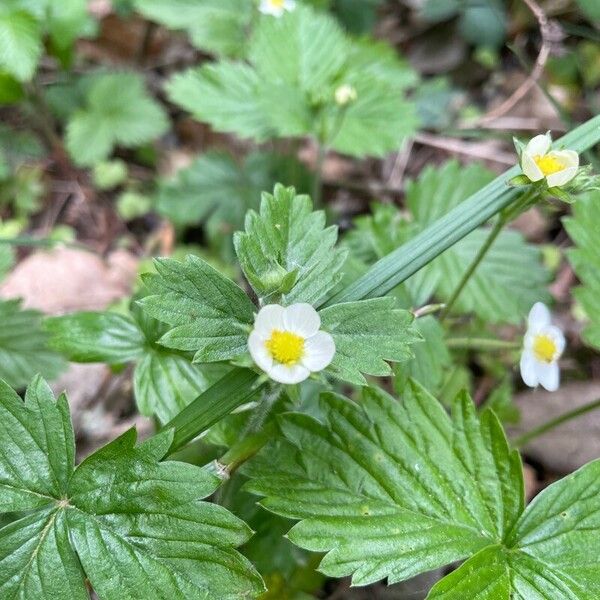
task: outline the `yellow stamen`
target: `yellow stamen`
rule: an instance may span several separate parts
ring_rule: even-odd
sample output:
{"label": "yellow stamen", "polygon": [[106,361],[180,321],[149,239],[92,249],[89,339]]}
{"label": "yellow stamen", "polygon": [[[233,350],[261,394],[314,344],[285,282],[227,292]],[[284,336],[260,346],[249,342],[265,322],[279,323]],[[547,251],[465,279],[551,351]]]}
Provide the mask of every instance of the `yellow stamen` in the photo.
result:
{"label": "yellow stamen", "polygon": [[563,170],[565,167],[558,159],[551,155],[534,155],[534,160],[542,172],[544,176],[550,175]]}
{"label": "yellow stamen", "polygon": [[273,358],[278,362],[288,366],[292,366],[298,363],[304,354],[304,338],[294,333],[286,331],[273,330],[270,339],[265,342],[265,346]]}
{"label": "yellow stamen", "polygon": [[558,349],[553,339],[549,336],[544,334],[536,335],[533,342],[533,351],[537,359],[542,362],[551,363],[556,357]]}
{"label": "yellow stamen", "polygon": [[284,7],[285,1],[286,0],[270,0],[270,3],[273,8],[275,8],[280,9]]}

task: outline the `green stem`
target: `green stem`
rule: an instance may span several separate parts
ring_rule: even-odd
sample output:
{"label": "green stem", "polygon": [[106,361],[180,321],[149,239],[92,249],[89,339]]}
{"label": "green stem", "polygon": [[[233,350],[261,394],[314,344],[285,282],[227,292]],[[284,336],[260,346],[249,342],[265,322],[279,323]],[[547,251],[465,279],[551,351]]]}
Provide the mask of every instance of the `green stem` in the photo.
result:
{"label": "green stem", "polygon": [[506,223],[505,219],[501,214],[491,230],[485,242],[479,250],[477,254],[458,284],[440,315],[440,321],[445,320],[450,313],[455,304],[466,285],[475,272],[482,261],[502,230]]}
{"label": "green stem", "polygon": [[230,473],[236,470],[239,466],[252,457],[273,437],[276,432],[276,424],[272,421],[264,426],[260,431],[246,437],[232,446],[223,456],[219,461],[227,470]]}
{"label": "green stem", "polygon": [[249,402],[265,383],[257,383],[259,375],[249,369],[235,368],[206,390],[167,424],[164,428],[175,428],[174,438],[169,453],[173,453],[238,407]]}
{"label": "green stem", "polygon": [[548,432],[569,421],[594,410],[600,407],[600,399],[597,400],[565,413],[517,437],[511,442],[514,447],[519,448],[525,446],[534,439]]}
{"label": "green stem", "polygon": [[520,349],[521,345],[510,341],[482,338],[475,338],[463,337],[461,338],[450,338],[446,340],[446,344],[449,348],[486,351],[491,350],[516,350]]}

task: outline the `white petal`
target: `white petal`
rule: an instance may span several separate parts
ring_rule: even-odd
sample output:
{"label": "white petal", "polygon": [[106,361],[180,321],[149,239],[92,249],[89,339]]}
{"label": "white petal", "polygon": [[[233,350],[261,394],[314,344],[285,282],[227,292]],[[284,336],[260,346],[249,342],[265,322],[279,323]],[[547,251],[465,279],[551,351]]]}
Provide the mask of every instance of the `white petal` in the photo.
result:
{"label": "white petal", "polygon": [[532,155],[525,151],[521,155],[521,167],[524,174],[533,182],[540,181],[544,176],[541,170],[535,161]]}
{"label": "white petal", "polygon": [[310,370],[304,366],[300,364],[289,366],[282,364],[274,364],[267,372],[270,378],[278,382],[286,384],[293,384],[301,382],[308,378],[310,374]]}
{"label": "white petal", "polygon": [[548,391],[553,392],[558,390],[560,383],[560,371],[559,366],[556,362],[550,363],[545,363],[539,362],[536,366],[536,373],[540,384]]}
{"label": "white petal", "polygon": [[579,168],[575,166],[573,167],[568,167],[561,171],[552,174],[547,176],[546,179],[548,187],[558,187],[563,186],[573,179],[576,175]]}
{"label": "white petal", "polygon": [[542,156],[548,153],[552,142],[551,136],[548,134],[540,134],[531,139],[525,147],[524,152],[532,156],[540,155]]}
{"label": "white petal", "polygon": [[283,315],[283,322],[286,330],[290,331],[307,338],[315,334],[319,329],[321,322],[319,315],[312,305],[305,303],[297,303],[285,308]]}
{"label": "white petal", "polygon": [[556,150],[549,153],[549,155],[554,156],[560,163],[566,167],[579,167],[579,154],[572,150]]}
{"label": "white petal", "polygon": [[547,327],[544,331],[553,341],[556,346],[558,355],[557,358],[561,356],[564,351],[566,344],[565,337],[561,329],[552,325]]}
{"label": "white petal", "polygon": [[272,357],[265,345],[265,339],[260,334],[255,331],[252,331],[248,339],[248,348],[254,362],[263,370],[268,372],[272,367],[274,362]]}
{"label": "white petal", "polygon": [[335,343],[332,336],[328,333],[323,331],[319,331],[313,336],[305,340],[305,353],[302,360],[302,364],[313,372],[320,371],[326,368],[331,362],[335,354]]}
{"label": "white petal", "polygon": [[254,325],[254,330],[265,338],[269,338],[273,329],[283,330],[284,328],[283,315],[285,310],[282,306],[275,304],[269,304],[271,305],[266,305],[260,309],[256,317]]}
{"label": "white petal", "polygon": [[528,318],[528,327],[531,331],[536,332],[540,331],[541,329],[551,325],[551,314],[546,305],[540,302],[536,302],[530,311]]}
{"label": "white petal", "polygon": [[524,350],[521,356],[520,365],[521,376],[525,384],[530,387],[535,388],[539,383],[537,375],[537,361],[531,352]]}
{"label": "white petal", "polygon": [[284,5],[284,9],[288,11],[292,11],[295,9],[296,5],[296,4],[295,0],[285,0]]}

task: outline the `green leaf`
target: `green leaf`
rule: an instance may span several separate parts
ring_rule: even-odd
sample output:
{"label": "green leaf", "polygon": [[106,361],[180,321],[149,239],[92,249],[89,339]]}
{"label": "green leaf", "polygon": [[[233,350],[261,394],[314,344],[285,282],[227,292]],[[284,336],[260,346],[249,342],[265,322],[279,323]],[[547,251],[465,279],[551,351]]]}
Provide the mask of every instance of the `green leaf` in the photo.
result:
{"label": "green leaf", "polygon": [[253,12],[253,4],[245,0],[171,0],[167,2],[160,0],[135,0],[134,4],[137,11],[146,17],[173,29],[181,29],[187,32],[193,45],[198,48],[219,55],[237,57],[243,55],[246,43],[246,31],[249,27]]}
{"label": "green leaf", "polygon": [[337,238],[337,226],[325,227],[325,212],[312,210],[312,203],[309,197],[296,195],[294,188],[286,188],[277,184],[272,195],[264,192],[259,213],[250,210],[246,217],[245,232],[236,233],[234,239],[238,259],[246,277],[260,298],[267,300],[280,295],[284,304],[297,302],[318,303],[341,279],[340,271],[346,258],[346,251],[334,248]]}
{"label": "green leaf", "polygon": [[226,360],[239,356],[247,351],[247,336],[254,319],[254,306],[243,290],[201,259],[190,254],[185,262],[169,259],[157,259],[155,263],[157,274],[147,274],[143,278],[150,294],[139,302],[150,316],[175,327],[160,338],[159,343],[170,348],[195,352],[194,362],[214,362]]}
{"label": "green leaf", "polygon": [[67,147],[74,161],[79,165],[88,166],[107,158],[116,144],[133,148],[148,142],[163,134],[169,126],[165,112],[157,102],[147,95],[142,76],[133,73],[115,72],[96,76],[87,91],[85,108],[74,113],[67,124]]}
{"label": "green leaf", "polygon": [[465,396],[455,401],[452,421],[437,401],[414,383],[400,404],[383,391],[371,388],[365,390],[360,405],[333,394],[324,394],[321,402],[325,417],[324,424],[304,414],[291,413],[283,416],[281,422],[282,439],[275,448],[268,446],[250,470],[249,490],[265,497],[260,503],[270,511],[301,521],[287,534],[293,542],[310,550],[327,553],[319,569],[329,576],[339,577],[352,574],[352,584],[365,585],[386,577],[392,583],[470,556],[488,546],[498,544],[514,525],[523,507],[523,483],[520,457],[516,451],[510,450],[497,419],[489,412],[478,418],[473,403]]}
{"label": "green leaf", "polygon": [[598,242],[600,234],[600,192],[594,191],[589,193],[580,199],[573,205],[572,216],[565,218],[563,222],[571,238],[575,244],[575,248],[568,251],[568,257],[582,284],[574,292],[575,297],[585,311],[589,322],[583,332],[582,337],[585,342],[591,346],[600,349],[600,247]]}
{"label": "green leaf", "polygon": [[[477,164],[462,167],[454,160],[439,169],[426,168],[416,182],[409,182],[407,189],[407,201],[412,217],[410,221],[397,209],[389,205],[373,205],[373,217],[362,217],[357,223],[357,231],[349,237],[348,242],[354,252],[370,261],[381,258],[410,240],[487,183],[491,177],[490,173]],[[503,322],[518,323],[536,301],[548,300],[548,293],[545,288],[549,273],[543,268],[540,249],[526,243],[520,233],[513,231],[504,231],[499,236],[463,290],[455,306],[455,310],[462,313],[473,313],[491,323]],[[441,301],[448,300],[489,234],[488,228],[479,228],[456,243],[404,284],[411,294],[413,306],[422,305],[433,295]]]}
{"label": "green leaf", "polygon": [[576,0],[579,7],[586,17],[592,22],[596,22],[600,20],[600,7],[595,0]]}
{"label": "green leaf", "polygon": [[33,76],[42,53],[41,30],[37,20],[28,12],[11,7],[10,2],[8,6],[0,7],[0,66],[20,81],[29,81]]}
{"label": "green leaf", "polygon": [[48,336],[41,328],[41,314],[33,310],[21,310],[20,305],[20,300],[0,300],[0,321],[2,325],[0,329],[0,378],[5,380],[14,387],[22,387],[30,381],[32,374],[39,372],[49,379],[55,378],[64,367],[64,363],[60,356],[48,348]]}
{"label": "green leaf", "polygon": [[263,108],[260,93],[261,82],[255,70],[247,64],[222,61],[215,64],[210,63],[200,67],[176,74],[168,83],[166,88],[170,100],[187,110],[199,120],[209,122],[217,130],[235,133],[242,137],[253,138],[258,141],[263,141],[275,134],[269,116]]}
{"label": "green leaf", "polygon": [[79,312],[74,314],[45,319],[45,328],[53,335],[52,346],[73,362],[104,362],[110,364],[119,364],[135,360],[143,354],[145,339],[139,328],[132,319],[113,312]]}
{"label": "green leaf", "polygon": [[178,414],[213,383],[218,379],[218,375],[224,374],[228,367],[215,366],[211,371],[208,365],[192,365],[189,359],[171,352],[157,348],[152,348],[143,356],[134,369],[134,393],[140,413],[147,416],[156,415],[161,423],[166,423]]}
{"label": "green leaf", "polygon": [[293,185],[298,185],[304,190],[310,189],[309,177],[304,166],[292,158],[265,152],[251,152],[240,165],[229,153],[211,151],[198,157],[190,166],[179,171],[176,176],[160,182],[156,198],[156,209],[177,225],[194,225],[203,221],[210,241],[217,247],[223,247],[225,239],[231,247],[231,233],[243,227],[245,215],[248,209],[258,208],[262,191],[273,187],[278,180]]}
{"label": "green leaf", "polygon": [[325,14],[316,12],[299,5],[296,10],[288,13],[277,19],[269,18],[261,19],[254,33],[249,50],[249,58],[264,81],[274,84],[282,84],[298,88],[307,94],[316,94],[334,78],[343,65],[350,47],[345,35],[334,19]]}
{"label": "green leaf", "polygon": [[420,340],[420,336],[413,325],[413,317],[410,312],[396,308],[396,300],[390,297],[334,305],[320,311],[323,329],[331,333],[335,342],[336,352],[328,371],[341,379],[359,385],[366,385],[366,380],[361,373],[372,375],[383,376],[391,374],[391,367],[384,361],[402,361],[412,357],[411,344]]}
{"label": "green leaf", "polygon": [[440,390],[446,372],[453,363],[445,342],[445,331],[438,321],[432,315],[414,320],[414,329],[422,336],[424,342],[415,344],[410,348],[415,356],[405,362],[397,363],[394,367],[395,378],[394,383],[394,389],[399,394],[403,393],[410,379],[414,379],[426,388],[430,393],[435,394]]}
{"label": "green leaf", "polygon": [[4,384],[0,389],[0,511],[38,510],[0,529],[0,590],[2,597],[49,598],[64,600],[89,598],[83,578],[89,579],[100,600],[164,597],[184,597],[220,600],[254,597],[262,591],[262,583],[250,563],[233,549],[247,540],[251,532],[245,524],[220,506],[200,501],[215,490],[221,480],[209,470],[174,461],[159,462],[171,444],[173,433],[163,433],[136,447],[136,432],[131,430],[95,453],[73,471],[74,439],[65,396],[55,402],[47,385],[37,378],[28,391],[25,403]]}

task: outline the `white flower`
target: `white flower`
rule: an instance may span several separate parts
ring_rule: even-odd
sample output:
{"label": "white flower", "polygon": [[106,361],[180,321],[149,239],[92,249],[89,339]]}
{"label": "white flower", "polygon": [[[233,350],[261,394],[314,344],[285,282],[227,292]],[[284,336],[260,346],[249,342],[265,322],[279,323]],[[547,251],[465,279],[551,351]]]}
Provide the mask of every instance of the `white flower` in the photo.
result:
{"label": "white flower", "polygon": [[330,334],[320,330],[321,320],[316,310],[310,304],[299,303],[286,307],[274,304],[267,305],[260,309],[255,319],[254,328],[249,337],[248,342],[249,351],[255,363],[275,381],[286,384],[294,384],[305,380],[313,372],[321,371],[330,364],[335,353],[335,342]]}
{"label": "white flower", "polygon": [[344,106],[351,102],[355,101],[357,97],[357,93],[355,88],[349,84],[344,84],[335,89],[335,100],[338,105]]}
{"label": "white flower", "polygon": [[574,150],[550,150],[552,140],[549,134],[535,136],[526,146],[521,155],[521,167],[523,172],[533,183],[545,178],[548,186],[553,187],[563,186],[576,176],[579,165],[579,155]]}
{"label": "white flower", "polygon": [[565,338],[561,330],[552,324],[549,309],[542,303],[538,302],[534,305],[529,314],[528,321],[528,328],[524,340],[524,346],[520,363],[521,376],[526,385],[533,387],[540,385],[549,391],[557,391],[560,381],[560,374],[558,361],[565,348]]}
{"label": "white flower", "polygon": [[287,11],[294,11],[296,4],[295,0],[261,0],[259,7],[260,12],[276,17],[280,17]]}

